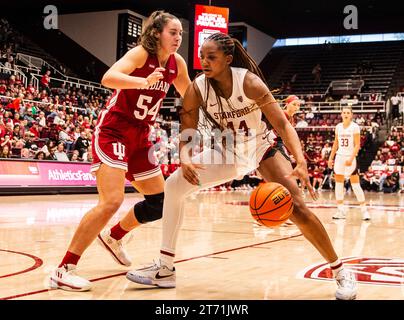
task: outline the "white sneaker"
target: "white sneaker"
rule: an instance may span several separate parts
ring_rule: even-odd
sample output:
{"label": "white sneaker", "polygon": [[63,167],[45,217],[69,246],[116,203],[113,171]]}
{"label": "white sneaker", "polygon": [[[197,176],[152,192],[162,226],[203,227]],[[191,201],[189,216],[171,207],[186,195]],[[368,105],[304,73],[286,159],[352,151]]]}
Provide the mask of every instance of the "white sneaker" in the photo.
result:
{"label": "white sneaker", "polygon": [[366,209],[366,211],[363,211],[362,214],[362,220],[367,221],[371,220],[371,218],[369,213]]}
{"label": "white sneaker", "polygon": [[345,219],[346,217],[346,215],[345,210],[343,210],[337,209],[337,211],[332,218],[335,219]]}
{"label": "white sneaker", "polygon": [[110,229],[105,229],[98,235],[97,239],[97,242],[103,247],[108,250],[108,251],[114,259],[117,262],[122,265],[129,266],[131,265],[131,259],[128,255],[122,244],[122,238],[121,240],[117,240],[115,239],[110,236]]}
{"label": "white sneaker", "polygon": [[67,265],[64,265],[61,267],[54,270],[51,275],[49,280],[49,284],[51,288],[57,288],[69,291],[87,291],[91,289],[91,283],[87,280],[81,277],[76,274],[76,266],[71,264]]}
{"label": "white sneaker", "polygon": [[336,276],[336,280],[338,287],[336,291],[335,295],[338,300],[352,300],[356,299],[357,291],[357,287],[356,278],[353,272],[347,269],[343,268],[338,272]]}
{"label": "white sneaker", "polygon": [[150,285],[154,285],[163,288],[175,288],[176,282],[175,267],[171,271],[167,266],[163,266],[158,263],[154,262],[154,264],[147,267],[141,268],[136,270],[130,271],[126,274],[126,278],[129,280],[139,284]]}

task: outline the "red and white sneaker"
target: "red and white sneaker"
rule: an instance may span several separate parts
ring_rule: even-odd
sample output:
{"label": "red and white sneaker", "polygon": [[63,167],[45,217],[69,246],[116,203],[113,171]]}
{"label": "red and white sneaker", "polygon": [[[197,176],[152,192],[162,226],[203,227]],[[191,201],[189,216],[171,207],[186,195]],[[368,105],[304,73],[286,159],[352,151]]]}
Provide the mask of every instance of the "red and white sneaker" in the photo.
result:
{"label": "red and white sneaker", "polygon": [[91,283],[87,280],[81,277],[76,274],[76,266],[71,264],[66,264],[61,267],[54,270],[51,275],[49,284],[51,288],[57,288],[69,291],[87,291],[91,289]]}
{"label": "red and white sneaker", "polygon": [[111,233],[110,229],[105,229],[98,235],[97,240],[98,242],[103,248],[107,249],[115,261],[122,265],[129,266],[131,265],[131,259],[124,248],[122,242],[122,238],[121,240],[117,240],[111,237],[110,234]]}

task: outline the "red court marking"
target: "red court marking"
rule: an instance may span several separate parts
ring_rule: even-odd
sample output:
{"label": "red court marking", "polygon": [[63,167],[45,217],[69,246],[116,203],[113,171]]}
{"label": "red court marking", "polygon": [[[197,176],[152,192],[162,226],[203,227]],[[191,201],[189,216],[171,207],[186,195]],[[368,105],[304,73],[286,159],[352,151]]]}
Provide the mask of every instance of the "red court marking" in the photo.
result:
{"label": "red court marking", "polygon": [[32,255],[20,252],[12,251],[10,250],[0,249],[0,251],[11,253],[14,253],[20,255],[26,256],[33,259],[34,261],[34,265],[29,268],[26,269],[21,271],[9,274],[3,275],[0,276],[0,280],[2,278],[14,276],[19,274],[26,273],[30,271],[34,270],[40,267],[43,263],[42,259]]}
{"label": "red court marking", "polygon": [[[402,207],[397,205],[393,205],[389,204],[391,205],[382,205],[378,206],[372,205],[368,205],[366,206],[370,209],[376,210],[379,209],[386,211],[393,211],[404,212],[404,207]],[[318,205],[312,202],[306,202],[307,206],[310,208],[324,208],[333,209],[337,208],[337,206],[332,204],[333,205],[325,205],[327,204]],[[250,202],[246,201],[228,201],[230,202],[225,202],[225,204],[232,205],[244,206],[248,206]],[[352,204],[348,203],[345,205],[357,207],[359,208],[360,206],[356,204]]]}
{"label": "red court marking", "polygon": [[[178,263],[183,262],[211,256],[223,253],[240,250],[257,246],[270,243],[286,240],[297,237],[302,236],[302,234],[298,234],[292,236],[281,238],[276,239],[245,246],[229,249],[208,254],[193,257],[176,261],[173,262]],[[50,291],[56,290],[58,289],[44,289],[20,294],[12,296],[4,297],[0,298],[0,300],[8,300],[33,295]],[[107,279],[124,275],[126,275],[126,272],[122,272],[115,274],[111,275],[90,280],[92,282],[94,282]]]}

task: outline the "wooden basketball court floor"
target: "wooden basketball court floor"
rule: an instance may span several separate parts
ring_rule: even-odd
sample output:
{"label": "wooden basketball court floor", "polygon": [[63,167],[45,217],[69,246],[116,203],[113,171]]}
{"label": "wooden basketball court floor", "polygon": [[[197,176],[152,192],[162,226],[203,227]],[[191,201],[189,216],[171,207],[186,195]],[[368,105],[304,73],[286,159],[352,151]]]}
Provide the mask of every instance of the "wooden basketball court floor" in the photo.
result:
{"label": "wooden basketball court floor", "polygon": [[[97,195],[62,195],[1,197],[0,216],[0,299],[78,299],[82,300],[97,299],[171,300],[180,299],[285,300],[333,300],[336,284],[329,277],[329,269],[320,255],[293,225],[271,229],[257,226],[249,214],[247,203],[249,195],[247,191],[231,192],[202,192],[188,199],[185,209],[186,213],[178,243],[176,258],[177,278],[177,289],[163,289],[138,285],[127,280],[124,275],[128,270],[147,264],[158,257],[161,240],[161,221],[142,226],[134,231],[132,240],[126,244],[133,261],[132,266],[128,268],[116,264],[104,249],[94,243],[84,254],[79,264],[79,274],[94,282],[90,292],[71,292],[47,289],[48,274],[60,261],[83,214],[97,202]],[[372,221],[363,222],[353,195],[346,195],[346,202],[351,205],[346,221],[333,221],[332,216],[336,209],[333,192],[322,192],[318,201],[314,203],[310,197],[306,196],[308,204],[322,221],[337,252],[356,273],[359,282],[358,299],[404,300],[404,194],[366,194]],[[133,204],[142,198],[138,193],[126,194],[125,203],[108,225],[113,225]]]}

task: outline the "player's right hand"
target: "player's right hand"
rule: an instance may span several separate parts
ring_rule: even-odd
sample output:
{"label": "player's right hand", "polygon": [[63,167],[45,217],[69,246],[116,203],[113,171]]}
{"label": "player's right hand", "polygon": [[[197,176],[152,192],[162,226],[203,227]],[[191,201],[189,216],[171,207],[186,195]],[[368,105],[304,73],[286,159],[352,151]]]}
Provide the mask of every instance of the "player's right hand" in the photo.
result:
{"label": "player's right hand", "polygon": [[159,81],[160,79],[164,78],[164,75],[161,73],[165,71],[165,68],[161,67],[157,67],[150,75],[149,74],[146,78],[148,82],[148,85],[149,87],[153,85]]}
{"label": "player's right hand", "polygon": [[200,181],[199,176],[200,176],[196,169],[200,169],[204,170],[205,168],[204,166],[199,164],[185,163],[181,163],[181,167],[183,174],[184,178],[190,183],[193,185],[200,185]]}

